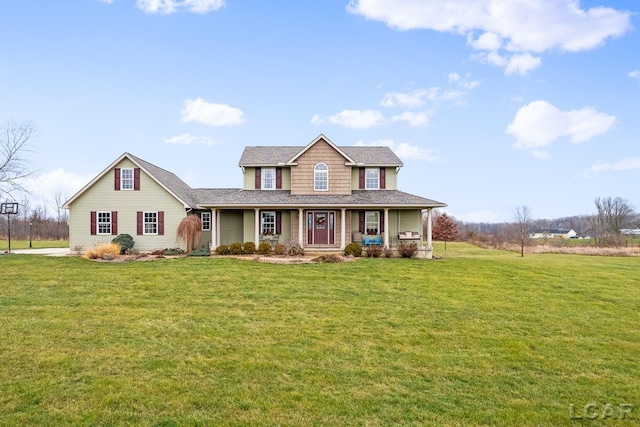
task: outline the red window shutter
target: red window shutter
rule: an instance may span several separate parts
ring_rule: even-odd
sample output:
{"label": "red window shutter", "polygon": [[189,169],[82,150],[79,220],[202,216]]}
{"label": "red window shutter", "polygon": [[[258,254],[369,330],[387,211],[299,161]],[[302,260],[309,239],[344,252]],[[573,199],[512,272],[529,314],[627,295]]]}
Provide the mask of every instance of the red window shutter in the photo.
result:
{"label": "red window shutter", "polygon": [[92,235],[96,235],[97,233],[97,215],[96,211],[91,211],[90,214],[90,234]]}
{"label": "red window shutter", "polygon": [[119,191],[121,189],[120,186],[120,179],[121,181],[120,172],[120,168],[115,168],[114,171],[114,189],[115,191]]}
{"label": "red window shutter", "polygon": [[158,211],[157,216],[158,216],[157,221],[158,219],[158,235],[164,235],[164,212],[162,211]]}
{"label": "red window shutter", "polygon": [[365,189],[365,170],[364,168],[360,168],[359,171],[359,189]]}
{"label": "red window shutter", "polygon": [[281,189],[282,187],[282,168],[276,168],[276,189]]}
{"label": "red window shutter", "polygon": [[111,214],[111,225],[112,235],[117,235],[118,233],[118,212],[116,211],[112,211]]}
{"label": "red window shutter", "polygon": [[256,190],[261,189],[261,169],[260,167],[256,167],[255,170],[255,188]]}
{"label": "red window shutter", "polygon": [[275,221],[276,219],[275,230],[275,234],[281,234],[282,230],[281,232],[282,223],[281,225],[282,219],[282,212],[280,211],[276,211],[276,216]]}
{"label": "red window shutter", "polygon": [[365,232],[365,211],[359,211],[359,232],[364,234]]}
{"label": "red window shutter", "polygon": [[134,189],[135,191],[139,191],[140,189],[140,168],[135,168],[134,171]]}
{"label": "red window shutter", "polygon": [[141,211],[137,211],[137,235],[143,235],[143,212]]}
{"label": "red window shutter", "polygon": [[381,189],[385,189],[386,187],[386,168],[382,167],[380,167],[379,176],[379,180],[380,180],[379,184],[379,188]]}
{"label": "red window shutter", "polygon": [[385,231],[384,213],[384,211],[380,211],[380,221],[379,219],[380,224],[380,228],[379,232],[381,233]]}

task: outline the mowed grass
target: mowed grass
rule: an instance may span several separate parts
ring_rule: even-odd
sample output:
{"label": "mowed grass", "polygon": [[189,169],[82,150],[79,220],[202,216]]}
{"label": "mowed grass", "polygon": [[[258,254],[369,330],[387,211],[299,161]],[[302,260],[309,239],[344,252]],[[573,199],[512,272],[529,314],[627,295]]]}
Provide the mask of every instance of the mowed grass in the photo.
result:
{"label": "mowed grass", "polygon": [[[31,248],[68,248],[69,244],[68,240],[31,240]],[[17,240],[11,239],[11,249],[29,249],[29,240]],[[8,250],[9,246],[9,241],[0,239],[0,251]]]}
{"label": "mowed grass", "polygon": [[[582,408],[592,402],[601,413],[606,403],[634,405],[634,416],[640,419],[640,258],[589,257],[568,255],[533,255],[522,258],[514,253],[481,249],[464,244],[448,243],[446,251],[436,248],[442,260],[366,259],[340,264],[273,265],[233,259],[181,258],[129,263],[100,263],[74,257],[59,258],[24,255],[0,256],[0,424],[9,425],[574,425],[569,406],[575,405],[574,415],[583,415]],[[627,421],[600,420],[603,424],[631,422]]]}

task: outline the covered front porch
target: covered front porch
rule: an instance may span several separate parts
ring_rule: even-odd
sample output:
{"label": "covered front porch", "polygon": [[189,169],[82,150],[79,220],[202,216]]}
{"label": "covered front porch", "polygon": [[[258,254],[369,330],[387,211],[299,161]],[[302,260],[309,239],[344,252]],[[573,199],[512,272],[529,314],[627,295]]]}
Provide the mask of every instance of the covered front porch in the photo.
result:
{"label": "covered front porch", "polygon": [[[210,232],[202,237],[208,241],[211,248],[215,248],[219,245],[251,241],[258,245],[265,242],[273,246],[294,241],[307,251],[342,251],[350,243],[355,242],[361,245],[377,245],[393,248],[402,243],[413,242],[417,243],[423,256],[427,258],[432,258],[432,209],[398,208],[370,206],[345,207],[317,206],[298,207],[293,209],[279,206],[266,206],[247,209],[210,208],[211,221]],[[425,218],[426,225],[423,236],[423,218]]]}

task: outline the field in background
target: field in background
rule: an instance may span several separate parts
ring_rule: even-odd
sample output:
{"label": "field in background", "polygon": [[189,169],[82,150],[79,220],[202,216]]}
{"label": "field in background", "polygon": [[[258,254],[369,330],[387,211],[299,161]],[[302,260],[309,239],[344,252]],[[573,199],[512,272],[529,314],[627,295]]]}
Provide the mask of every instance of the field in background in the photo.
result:
{"label": "field in background", "polygon": [[[32,248],[69,248],[69,240],[32,240]],[[11,239],[11,249],[29,249],[29,240],[17,240]],[[0,251],[8,250],[8,240],[4,240],[0,239]]]}
{"label": "field in background", "polygon": [[129,263],[100,263],[75,257],[52,258],[29,255],[0,256],[0,320],[2,327],[0,346],[0,417],[6,425],[194,425],[280,424],[289,425],[380,425],[403,424],[448,425],[572,425],[588,403],[595,403],[598,416],[609,403],[620,417],[619,404],[633,405],[635,418],[640,418],[640,367],[636,361],[640,350],[640,263],[637,257],[587,257],[571,255],[531,255],[520,258],[516,253],[483,249],[462,243],[448,243],[446,252],[439,243],[435,249],[441,260],[365,259],[343,264],[275,265],[232,259],[179,258]]}

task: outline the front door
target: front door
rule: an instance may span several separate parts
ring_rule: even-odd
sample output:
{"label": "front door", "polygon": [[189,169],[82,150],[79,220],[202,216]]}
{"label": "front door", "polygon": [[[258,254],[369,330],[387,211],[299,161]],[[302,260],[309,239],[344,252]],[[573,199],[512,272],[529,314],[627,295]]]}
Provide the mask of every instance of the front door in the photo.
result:
{"label": "front door", "polygon": [[314,212],[314,240],[313,244],[328,244],[328,212]]}
{"label": "front door", "polygon": [[315,245],[325,245],[334,243],[334,226],[335,214],[334,212],[320,211],[308,212],[308,244]]}

